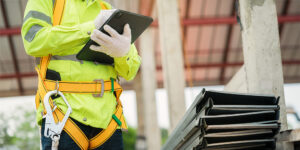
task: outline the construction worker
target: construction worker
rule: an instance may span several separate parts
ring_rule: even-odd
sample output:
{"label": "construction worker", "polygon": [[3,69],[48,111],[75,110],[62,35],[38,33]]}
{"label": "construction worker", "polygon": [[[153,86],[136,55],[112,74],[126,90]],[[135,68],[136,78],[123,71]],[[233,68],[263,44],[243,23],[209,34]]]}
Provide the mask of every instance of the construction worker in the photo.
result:
{"label": "construction worker", "polygon": [[[41,58],[43,61],[37,61],[39,77],[40,81],[37,99],[37,122],[41,127],[41,135],[42,149],[44,150],[53,148],[53,139],[44,136],[45,120],[43,117],[47,113],[43,104],[43,96],[46,94],[41,94],[43,90],[47,91],[54,90],[61,91],[73,110],[65,126],[75,123],[84,134],[87,139],[88,147],[80,145],[83,140],[75,140],[81,136],[74,134],[71,136],[73,129],[68,129],[64,128],[60,135],[58,150],[69,149],[107,149],[118,150],[123,149],[123,146],[121,126],[128,126],[122,122],[122,125],[120,121],[124,120],[124,116],[120,117],[113,117],[116,110],[116,105],[119,106],[119,102],[115,92],[105,91],[101,97],[96,97],[95,93],[82,91],[82,93],[78,92],[77,87],[81,88],[77,83],[86,86],[90,84],[101,85],[102,93],[105,84],[105,89],[111,86],[112,91],[116,89],[118,77],[122,77],[127,80],[131,80],[135,77],[140,65],[140,58],[134,45],[131,45],[131,33],[129,25],[124,25],[124,34],[119,34],[109,26],[105,26],[105,30],[111,35],[109,36],[97,30],[113,12],[111,5],[104,1],[100,0],[65,0],[60,18],[59,24],[54,27],[55,17],[54,19],[55,10],[62,6],[57,6],[60,0],[28,0],[24,15],[24,20],[22,28],[22,36],[26,52],[28,55],[36,57],[37,59]],[[76,60],[76,55],[83,47],[90,38],[101,46],[92,45],[90,49],[105,53],[114,58],[114,64],[104,64],[87,61]],[[119,125],[109,138],[104,144],[102,143],[97,147],[91,147],[90,143],[92,139],[110,126],[115,120]],[[54,95],[50,97],[53,101],[53,113],[60,109],[64,115],[68,108],[62,97]],[[43,79],[43,73],[41,69],[46,66],[45,79]],[[68,92],[67,87],[72,88],[75,92]],[[50,62],[43,64],[46,56]],[[51,81],[58,81],[52,84]],[[100,80],[105,81],[99,83]]]}

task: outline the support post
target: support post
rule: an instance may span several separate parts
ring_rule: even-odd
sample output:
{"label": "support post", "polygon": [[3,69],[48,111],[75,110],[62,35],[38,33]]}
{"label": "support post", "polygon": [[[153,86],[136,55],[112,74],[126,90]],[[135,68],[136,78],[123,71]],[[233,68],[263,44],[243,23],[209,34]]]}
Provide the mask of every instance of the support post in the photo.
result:
{"label": "support post", "polygon": [[162,58],[164,81],[164,86],[166,87],[168,95],[169,109],[170,123],[170,127],[169,131],[172,131],[176,126],[179,121],[182,117],[185,112],[185,103],[184,90],[185,84],[184,69],[182,49],[182,43],[180,35],[180,20],[178,2],[175,0],[157,0],[158,16],[159,23],[160,39],[162,54]]}
{"label": "support post", "polygon": [[224,91],[232,92],[247,93],[246,80],[246,74],[244,64],[240,69],[232,78],[226,85],[224,88]]}
{"label": "support post", "polygon": [[[280,112],[281,130],[287,130],[286,108],[284,96],[282,63],[280,45],[279,37],[278,24],[275,1],[273,0],[240,0],[240,10],[242,30],[242,39],[244,55],[244,61],[246,77],[246,84],[248,93],[269,94],[273,94],[276,96],[280,96]],[[289,150],[293,150],[292,144],[288,143],[284,143],[280,149]]]}
{"label": "support post", "polygon": [[142,86],[145,115],[145,131],[147,147],[148,150],[159,150],[161,146],[161,142],[160,129],[158,125],[155,92],[157,87],[156,72],[154,53],[154,46],[152,29],[147,29],[143,34],[140,41],[141,55],[143,60],[141,66],[142,70]]}
{"label": "support post", "polygon": [[145,114],[145,109],[144,105],[143,96],[142,86],[141,71],[140,73],[139,71],[134,80],[134,89],[136,94],[136,98],[137,116],[137,135],[135,149],[138,150],[146,150],[146,146],[145,131],[145,118],[144,120]]}

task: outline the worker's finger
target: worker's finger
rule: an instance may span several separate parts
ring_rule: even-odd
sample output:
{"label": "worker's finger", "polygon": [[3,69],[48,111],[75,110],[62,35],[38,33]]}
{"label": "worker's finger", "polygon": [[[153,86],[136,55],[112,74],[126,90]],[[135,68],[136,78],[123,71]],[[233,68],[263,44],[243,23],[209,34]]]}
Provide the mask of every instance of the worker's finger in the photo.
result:
{"label": "worker's finger", "polygon": [[124,30],[123,35],[127,37],[130,37],[131,40],[131,30],[129,24],[127,24],[124,26]]}
{"label": "worker's finger", "polygon": [[109,33],[111,37],[117,37],[121,35],[118,33],[118,32],[108,25],[105,25],[104,28],[105,31]]}
{"label": "worker's finger", "polygon": [[109,36],[100,31],[95,29],[93,32],[94,35],[98,38],[107,43],[112,43],[112,38]]}
{"label": "worker's finger", "polygon": [[106,53],[106,49],[102,46],[91,45],[90,48],[92,50],[100,52]]}
{"label": "worker's finger", "polygon": [[111,56],[111,51],[107,48],[105,46],[101,46],[98,50],[98,52],[101,52],[106,54],[107,55]]}
{"label": "worker's finger", "polygon": [[92,50],[96,51],[100,51],[101,46],[91,45],[89,48]]}
{"label": "worker's finger", "polygon": [[91,36],[91,40],[93,40],[95,42],[99,45],[106,45],[107,43],[101,39],[100,38],[99,39],[97,35],[93,33]]}

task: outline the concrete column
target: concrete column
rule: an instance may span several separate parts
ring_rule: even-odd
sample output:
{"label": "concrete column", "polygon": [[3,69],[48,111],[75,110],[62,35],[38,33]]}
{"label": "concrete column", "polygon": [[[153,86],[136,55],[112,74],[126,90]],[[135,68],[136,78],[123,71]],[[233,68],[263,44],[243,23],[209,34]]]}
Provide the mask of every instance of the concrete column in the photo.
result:
{"label": "concrete column", "polygon": [[[284,96],[282,63],[280,46],[277,17],[275,1],[273,0],[240,0],[240,10],[242,29],[242,37],[244,56],[244,61],[246,77],[246,81],[247,91],[250,93],[269,94],[273,94],[281,97],[279,102],[280,108],[280,120],[282,124],[281,130],[285,130],[289,127],[287,126],[286,113],[286,108]],[[288,150],[292,150],[293,148],[291,144],[284,144],[282,149]]]}
{"label": "concrete column", "polygon": [[185,105],[184,88],[185,86],[184,67],[182,51],[182,44],[180,30],[180,20],[178,2],[175,0],[157,0],[158,15],[160,36],[160,41],[162,53],[162,61],[164,80],[164,85],[167,90],[169,106],[170,126],[170,132],[174,129],[185,112]]}
{"label": "concrete column", "polygon": [[232,78],[227,84],[224,88],[224,91],[232,92],[247,93],[246,78],[246,74],[244,64],[240,69]]}
{"label": "concrete column", "polygon": [[139,72],[135,78],[134,81],[134,89],[136,93],[136,98],[137,116],[137,135],[135,149],[138,150],[146,150],[146,146],[145,131],[145,121],[144,116],[145,118],[145,112],[143,99],[142,84],[141,73]]}
{"label": "concrete column", "polygon": [[161,146],[161,140],[160,129],[158,125],[157,116],[156,102],[155,93],[157,87],[156,72],[156,68],[154,55],[155,51],[154,50],[153,33],[152,29],[147,29],[143,34],[140,41],[140,45],[142,60],[141,70],[142,72],[142,86],[143,96],[145,115],[144,120],[145,118],[145,132],[147,145],[147,149],[150,150],[159,150]]}

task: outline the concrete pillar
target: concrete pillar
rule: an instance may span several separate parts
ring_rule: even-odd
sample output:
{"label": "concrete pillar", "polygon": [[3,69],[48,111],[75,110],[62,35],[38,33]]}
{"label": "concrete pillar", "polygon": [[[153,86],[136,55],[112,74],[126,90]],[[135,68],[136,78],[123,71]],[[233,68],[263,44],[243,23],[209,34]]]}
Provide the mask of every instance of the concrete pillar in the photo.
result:
{"label": "concrete pillar", "polygon": [[[289,127],[287,126],[286,113],[286,108],[284,96],[282,63],[280,46],[277,17],[275,1],[273,0],[240,0],[240,10],[242,29],[242,39],[244,55],[244,61],[246,77],[246,81],[247,91],[250,93],[269,94],[273,94],[281,97],[279,102],[280,108],[280,120],[282,124],[281,130],[285,130]],[[283,149],[288,150],[292,150],[293,148],[291,144],[283,144]]]}
{"label": "concrete pillar", "polygon": [[240,69],[232,78],[227,84],[224,88],[224,91],[232,92],[247,93],[246,78],[246,74],[244,64]]}
{"label": "concrete pillar", "polygon": [[145,121],[144,116],[145,118],[145,112],[143,99],[142,84],[141,73],[139,72],[135,78],[134,81],[134,89],[136,93],[136,98],[137,116],[137,135],[135,149],[138,150],[146,150],[146,146],[145,131]]}
{"label": "concrete pillar", "polygon": [[180,30],[180,20],[178,2],[175,0],[157,0],[158,15],[160,36],[160,41],[162,53],[162,61],[164,80],[164,85],[167,90],[169,106],[170,126],[170,132],[174,129],[185,112],[185,104],[184,89],[185,85],[184,68],[182,50],[182,44]]}
{"label": "concrete pillar", "polygon": [[143,96],[145,115],[144,114],[145,123],[145,131],[147,147],[148,150],[159,150],[161,146],[161,140],[160,129],[158,125],[157,114],[156,103],[155,92],[157,87],[156,72],[156,68],[154,55],[155,51],[154,50],[153,33],[152,29],[147,29],[143,34],[140,40],[140,47],[142,59],[141,69],[142,73],[142,84]]}

